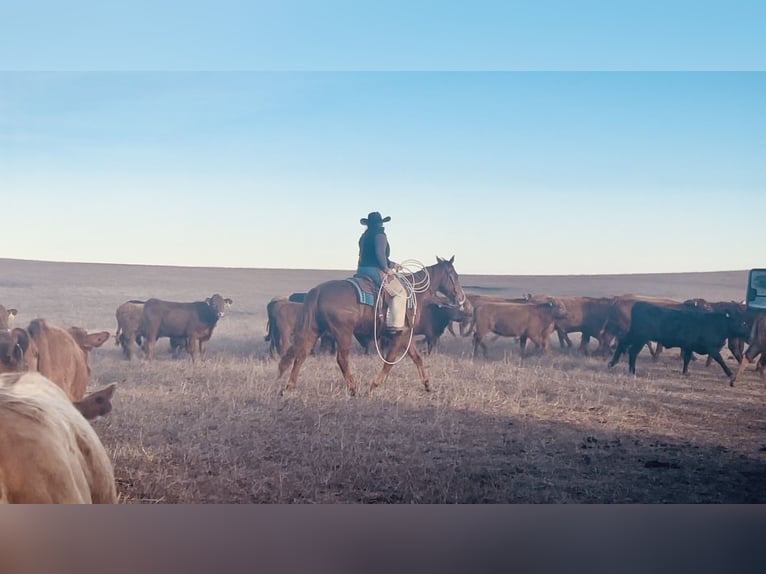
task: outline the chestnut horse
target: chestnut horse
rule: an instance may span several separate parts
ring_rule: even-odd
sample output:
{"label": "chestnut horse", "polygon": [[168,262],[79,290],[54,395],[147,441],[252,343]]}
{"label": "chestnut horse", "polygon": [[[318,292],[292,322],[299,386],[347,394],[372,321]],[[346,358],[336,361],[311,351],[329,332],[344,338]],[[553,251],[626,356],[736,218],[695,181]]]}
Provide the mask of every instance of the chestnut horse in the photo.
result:
{"label": "chestnut horse", "polygon": [[[355,287],[345,280],[332,280],[320,284],[310,290],[306,296],[302,313],[296,329],[294,343],[280,360],[278,379],[283,375],[288,366],[293,365],[285,391],[295,387],[301,367],[320,335],[327,332],[336,339],[337,361],[352,396],[356,394],[356,383],[349,367],[349,354],[355,336],[360,340],[373,338],[376,318],[373,306],[359,304]],[[441,292],[461,307],[466,298],[453,265],[454,256],[448,260],[437,257],[437,264],[425,267],[430,277],[429,293]],[[373,382],[370,390],[384,382],[393,365],[391,363],[401,355],[410,340],[410,328],[417,323],[417,316],[410,326],[392,337],[385,353],[385,361],[382,369]],[[413,342],[406,352],[415,364],[426,390],[430,390],[428,377],[422,357]],[[414,274],[412,283],[416,284],[424,279],[424,270]],[[383,329],[379,322],[377,327],[378,333]],[[415,311],[420,314],[419,303]],[[419,302],[421,294],[416,293]]]}

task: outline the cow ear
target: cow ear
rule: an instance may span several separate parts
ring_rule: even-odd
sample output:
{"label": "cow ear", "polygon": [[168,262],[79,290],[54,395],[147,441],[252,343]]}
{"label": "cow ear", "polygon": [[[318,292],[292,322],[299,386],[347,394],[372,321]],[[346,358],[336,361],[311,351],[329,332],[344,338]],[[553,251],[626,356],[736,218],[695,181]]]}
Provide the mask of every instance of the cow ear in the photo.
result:
{"label": "cow ear", "polygon": [[440,257],[437,254],[436,259],[437,259],[437,263],[442,263],[444,260]]}
{"label": "cow ear", "polygon": [[209,305],[210,305],[212,299],[209,297],[205,299],[205,303]]}
{"label": "cow ear", "polygon": [[101,331],[103,332],[90,333],[86,335],[86,341],[89,349],[99,347],[105,343],[109,338],[111,334],[107,331]]}
{"label": "cow ear", "polygon": [[454,253],[453,255],[450,259],[449,262],[450,264],[454,263],[455,255],[454,257]]}

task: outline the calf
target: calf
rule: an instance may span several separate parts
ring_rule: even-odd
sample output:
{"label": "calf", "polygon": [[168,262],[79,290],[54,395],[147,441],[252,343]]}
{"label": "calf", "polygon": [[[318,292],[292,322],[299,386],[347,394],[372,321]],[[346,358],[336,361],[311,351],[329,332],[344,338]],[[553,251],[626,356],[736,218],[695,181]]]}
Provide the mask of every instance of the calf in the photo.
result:
{"label": "calf", "polygon": [[732,373],[722,358],[719,351],[727,337],[740,337],[748,332],[747,323],[741,314],[707,312],[682,308],[678,309],[663,307],[640,301],[634,304],[631,311],[631,321],[629,330],[620,340],[613,357],[608,364],[610,368],[617,364],[622,353],[629,350],[629,371],[634,374],[636,358],[643,346],[650,341],[655,341],[668,348],[680,347],[682,351],[684,375],[688,372],[688,366],[693,352],[710,355],[722,368],[727,376],[731,377]]}
{"label": "calf", "polygon": [[113,468],[106,451],[93,428],[71,403],[62,389],[39,373],[15,373],[0,375],[0,503],[116,503],[117,499]]}
{"label": "calf", "polygon": [[466,310],[460,310],[458,306],[451,304],[447,299],[439,297],[421,299],[415,324],[414,335],[424,335],[427,347],[427,353],[430,355],[444,331],[453,322],[462,323],[472,317]]}
{"label": "calf", "polygon": [[489,333],[507,337],[519,337],[522,360],[524,356],[527,339],[531,339],[536,344],[543,347],[546,354],[550,352],[549,337],[555,327],[555,321],[562,319],[566,316],[566,308],[556,299],[551,298],[543,303],[484,303],[474,308],[474,357],[478,356],[478,350],[480,346],[486,358],[488,349],[482,339]]}
{"label": "calf", "polygon": [[555,327],[561,347],[573,347],[567,333],[578,332],[582,333],[579,350],[587,355],[589,342],[591,337],[596,338],[599,343],[598,352],[608,351],[611,338],[602,328],[608,316],[613,304],[613,298],[609,297],[596,298],[592,297],[563,297],[559,299],[566,308],[566,317],[556,320]]}
{"label": "calf", "polygon": [[144,305],[142,316],[141,335],[144,339],[143,346],[147,359],[151,360],[154,356],[154,351],[158,338],[165,337],[185,339],[193,362],[196,358],[198,344],[200,358],[204,357],[206,346],[219,319],[225,315],[225,309],[232,304],[232,300],[215,294],[204,301],[188,303],[173,302],[156,299],[149,299]]}

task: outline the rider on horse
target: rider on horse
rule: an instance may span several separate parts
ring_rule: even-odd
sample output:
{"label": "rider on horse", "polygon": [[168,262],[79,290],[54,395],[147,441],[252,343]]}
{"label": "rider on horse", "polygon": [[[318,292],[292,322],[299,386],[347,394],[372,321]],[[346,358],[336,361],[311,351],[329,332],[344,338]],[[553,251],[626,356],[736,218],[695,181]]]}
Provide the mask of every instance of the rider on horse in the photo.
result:
{"label": "rider on horse", "polygon": [[383,289],[392,297],[389,306],[386,330],[392,333],[398,332],[404,329],[407,300],[407,291],[395,273],[401,266],[389,259],[390,253],[390,248],[383,224],[391,220],[390,216],[383,218],[379,212],[370,212],[367,217],[360,220],[361,224],[368,227],[359,239],[359,254],[357,274],[371,279],[379,289],[383,282]]}

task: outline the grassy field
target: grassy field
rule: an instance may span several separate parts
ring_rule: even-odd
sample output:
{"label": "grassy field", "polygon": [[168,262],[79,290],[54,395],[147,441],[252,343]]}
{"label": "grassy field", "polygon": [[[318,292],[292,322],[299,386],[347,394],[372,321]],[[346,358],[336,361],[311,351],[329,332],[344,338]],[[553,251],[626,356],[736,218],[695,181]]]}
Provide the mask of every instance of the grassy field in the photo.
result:
{"label": "grassy field", "polygon": [[[217,292],[235,301],[215,330],[205,360],[193,365],[188,357],[173,361],[161,341],[156,361],[127,361],[112,341],[91,353],[92,389],[118,381],[113,413],[94,424],[113,461],[122,503],[323,503],[346,502],[375,503],[766,503],[766,389],[750,369],[733,389],[717,365],[705,369],[703,360],[691,364],[689,376],[683,378],[677,350],[667,351],[654,363],[645,351],[639,356],[637,376],[628,375],[625,361],[608,371],[604,358],[585,357],[554,345],[552,358],[534,355],[521,363],[516,342],[504,338],[490,344],[489,360],[472,360],[471,338],[442,337],[438,352],[425,359],[434,392],[425,393],[410,361],[400,363],[374,395],[350,398],[333,356],[309,357],[295,390],[280,398],[276,362],[267,356],[265,304],[274,296],[305,290],[326,279],[346,277],[349,272],[186,268],[52,263],[0,260],[0,304],[19,309],[18,327],[39,316],[64,326],[77,325],[93,330],[115,330],[114,310],[126,299],[155,297],[180,301],[200,300]],[[609,295],[632,293],[678,298],[701,297],[711,300],[742,299],[747,272],[625,276],[527,277],[460,276],[466,291],[514,296],[527,292],[560,295]],[[364,391],[380,367],[377,357],[354,353],[351,366]]]}

